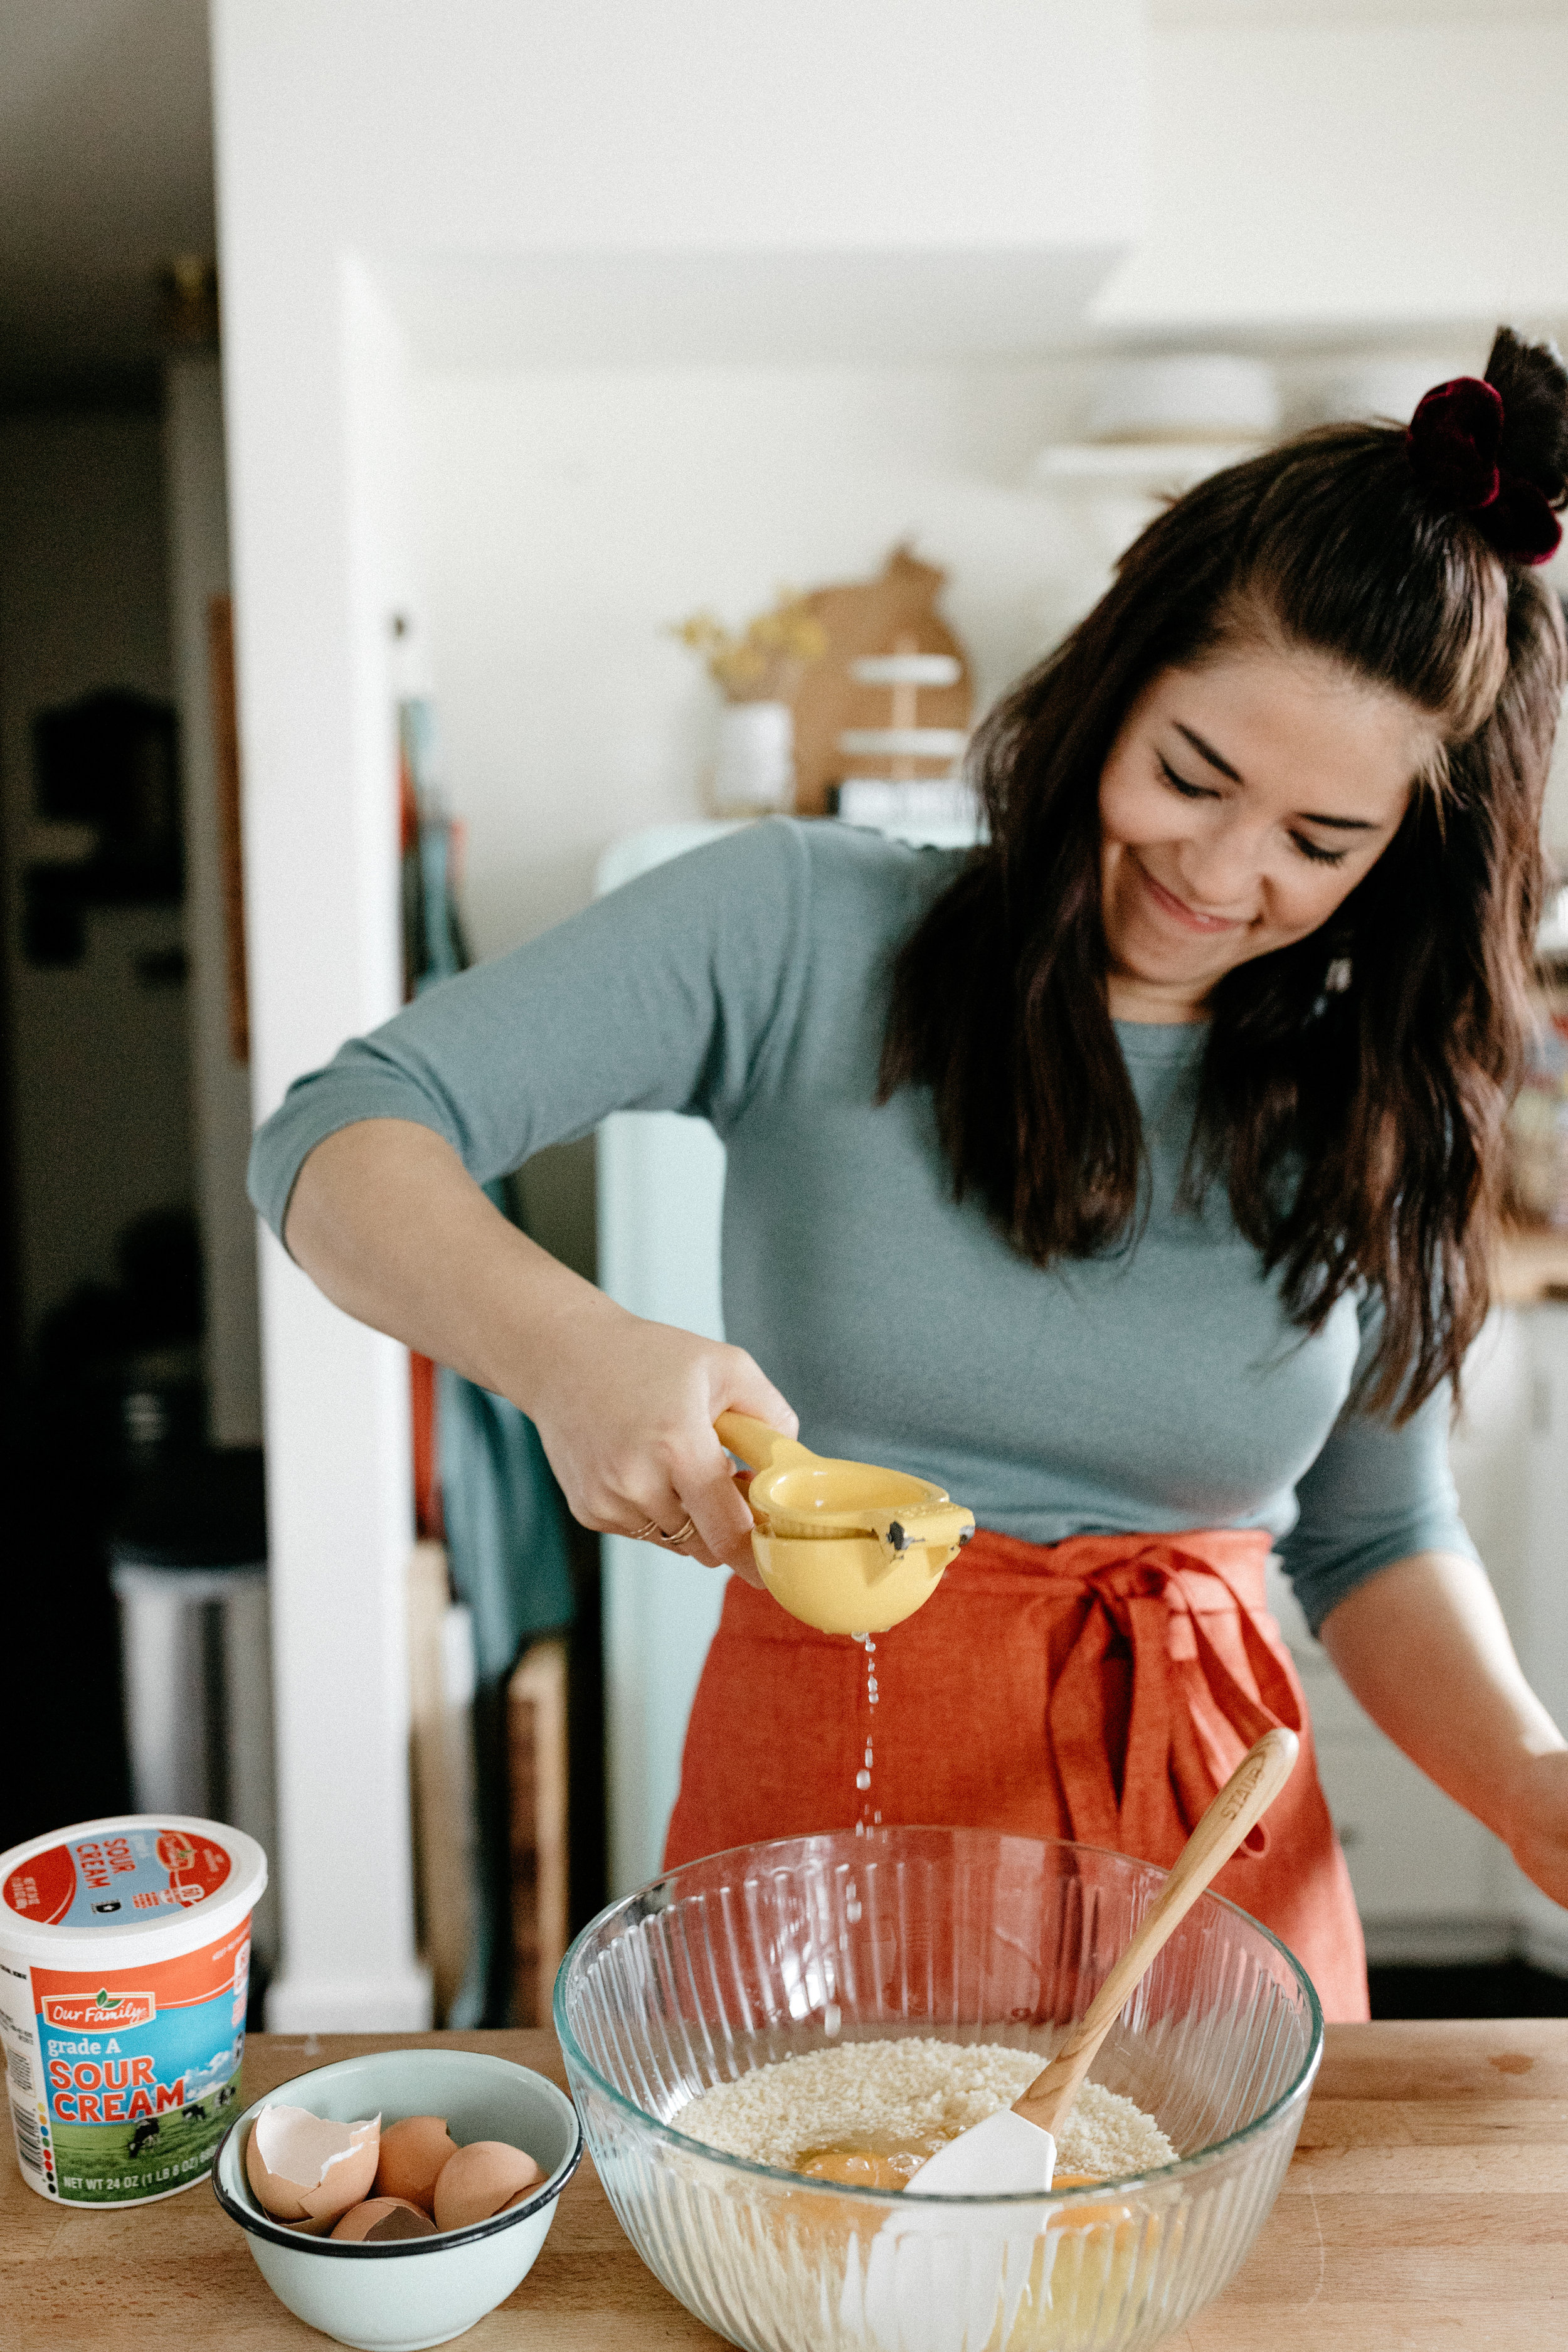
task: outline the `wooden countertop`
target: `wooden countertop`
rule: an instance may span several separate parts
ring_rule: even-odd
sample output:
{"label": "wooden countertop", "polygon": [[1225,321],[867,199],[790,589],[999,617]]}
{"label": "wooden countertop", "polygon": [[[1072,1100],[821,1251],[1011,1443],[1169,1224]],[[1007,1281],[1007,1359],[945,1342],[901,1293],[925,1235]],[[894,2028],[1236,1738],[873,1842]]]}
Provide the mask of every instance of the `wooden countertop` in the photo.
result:
{"label": "wooden countertop", "polygon": [[[1326,2057],[1284,2190],[1241,2276],[1171,2345],[1173,2352],[1527,2352],[1568,2341],[1568,2020],[1359,2025],[1329,2028]],[[82,2210],[48,2204],[24,2186],[8,2143],[0,2159],[0,2347],[14,2352],[289,2352],[325,2343],[277,2303],[205,2182],[178,2197],[134,2210]],[[625,2239],[585,2158],[533,2270],[512,2297],[460,2340],[474,2352],[610,2352],[610,2347],[712,2346],[719,2341],[663,2291]],[[451,2036],[251,2037],[245,2058],[246,2096],[357,2050],[444,2042],[499,2052],[564,2082],[552,2034],[532,2031]]]}

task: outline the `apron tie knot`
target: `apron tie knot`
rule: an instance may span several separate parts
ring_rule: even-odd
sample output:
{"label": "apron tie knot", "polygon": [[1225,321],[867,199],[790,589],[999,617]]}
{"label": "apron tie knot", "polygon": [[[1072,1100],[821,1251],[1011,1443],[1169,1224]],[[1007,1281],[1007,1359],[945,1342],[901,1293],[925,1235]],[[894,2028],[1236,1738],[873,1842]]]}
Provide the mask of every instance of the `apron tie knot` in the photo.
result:
{"label": "apron tie knot", "polygon": [[[1167,1865],[1243,1755],[1270,1727],[1303,1728],[1297,1697],[1232,1575],[1259,1588],[1269,1543],[1261,1531],[1249,1538],[1226,1531],[1234,1560],[1222,1562],[1212,1541],[1202,1554],[1178,1538],[1070,1538],[1049,1553],[1051,1578],[1071,1577],[1081,1614],[1066,1658],[1048,1696],[1048,1725],[1075,1838]],[[1239,1629],[1247,1680],[1232,1671],[1205,1625],[1217,1615]],[[1119,1679],[1106,1670],[1119,1657],[1130,1667],[1131,1690],[1123,1738],[1110,1696]],[[1259,1822],[1239,1851],[1257,1856],[1268,1850],[1268,1829]]]}

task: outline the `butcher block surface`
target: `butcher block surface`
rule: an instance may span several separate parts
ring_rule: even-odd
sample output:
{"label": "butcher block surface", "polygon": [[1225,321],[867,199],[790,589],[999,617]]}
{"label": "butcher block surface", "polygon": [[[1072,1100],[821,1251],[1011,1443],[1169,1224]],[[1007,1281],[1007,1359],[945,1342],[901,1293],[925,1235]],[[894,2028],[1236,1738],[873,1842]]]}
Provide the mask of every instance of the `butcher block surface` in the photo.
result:
{"label": "butcher block surface", "polygon": [[[1173,2352],[1540,2352],[1568,2344],[1568,2021],[1382,2023],[1330,2027],[1324,2061],[1287,2183],[1246,2267],[1223,2298],[1168,2342]],[[22,2183],[7,2135],[0,2160],[0,2352],[288,2352],[326,2343],[277,2303],[205,2181],[174,2199],[137,2209],[79,2210],[45,2202]],[[718,2343],[651,2276],[623,2235],[586,2158],[571,2184],[535,2268],[511,2298],[460,2340],[468,2352],[616,2352]],[[565,2083],[553,2034],[539,2030],[441,2036],[252,2036],[246,2051],[243,2095],[248,2101],[288,2077],[361,2051],[446,2042],[500,2053]]]}

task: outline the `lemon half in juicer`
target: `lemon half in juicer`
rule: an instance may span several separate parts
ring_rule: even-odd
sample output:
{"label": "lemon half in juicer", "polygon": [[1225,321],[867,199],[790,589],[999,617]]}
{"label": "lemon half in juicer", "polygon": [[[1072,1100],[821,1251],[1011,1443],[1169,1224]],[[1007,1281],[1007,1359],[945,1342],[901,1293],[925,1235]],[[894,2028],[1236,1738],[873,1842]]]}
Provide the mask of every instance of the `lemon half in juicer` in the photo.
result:
{"label": "lemon half in juicer", "polygon": [[753,1517],[752,1554],[768,1591],[790,1614],[826,1633],[881,1633],[913,1614],[933,1592],[944,1570],[974,1532],[974,1517],[932,1482],[874,1465],[819,1455],[749,1415],[726,1412],[714,1425],[721,1443],[753,1473],[747,1498]]}

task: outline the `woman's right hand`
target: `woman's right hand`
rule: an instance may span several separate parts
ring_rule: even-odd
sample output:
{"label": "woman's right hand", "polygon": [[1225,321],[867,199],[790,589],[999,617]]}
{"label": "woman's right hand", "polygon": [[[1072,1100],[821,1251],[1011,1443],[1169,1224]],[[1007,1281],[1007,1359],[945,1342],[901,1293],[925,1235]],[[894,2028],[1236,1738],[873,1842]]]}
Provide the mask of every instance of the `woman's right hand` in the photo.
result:
{"label": "woman's right hand", "polygon": [[721,1412],[738,1410],[793,1437],[799,1427],[795,1412],[750,1356],[739,1349],[639,1318],[596,1295],[593,1307],[560,1318],[552,1335],[548,1379],[530,1378],[527,1406],[574,1517],[595,1532],[633,1536],[650,1523],[668,1536],[693,1521],[696,1534],[672,1548],[709,1566],[727,1564],[753,1587],[762,1585],[752,1555],[751,1514],[713,1425]]}
{"label": "woman's right hand", "polygon": [[288,1248],[339,1307],[518,1404],[534,1422],[574,1517],[595,1531],[633,1535],[650,1524],[673,1535],[691,1518],[696,1535],[676,1548],[710,1566],[725,1561],[751,1583],[761,1584],[751,1552],[752,1518],[712,1426],[720,1412],[736,1409],[795,1435],[796,1415],[743,1350],[636,1318],[552,1257],[498,1213],[442,1137],[414,1122],[383,1119],[359,1121],[325,1138],[303,1161],[287,1214]]}

